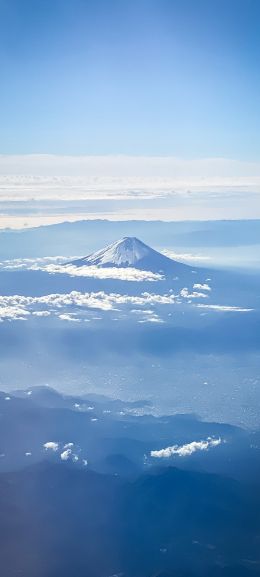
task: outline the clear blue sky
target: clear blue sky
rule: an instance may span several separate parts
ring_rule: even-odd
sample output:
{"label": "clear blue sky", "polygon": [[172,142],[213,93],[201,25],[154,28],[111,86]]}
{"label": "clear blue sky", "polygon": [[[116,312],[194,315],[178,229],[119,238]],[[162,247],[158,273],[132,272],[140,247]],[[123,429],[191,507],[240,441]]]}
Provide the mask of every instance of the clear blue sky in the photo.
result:
{"label": "clear blue sky", "polygon": [[1,79],[0,102],[0,153],[15,154],[31,153],[175,155],[185,157],[219,156],[258,161],[260,153],[260,0],[0,0],[0,65]]}

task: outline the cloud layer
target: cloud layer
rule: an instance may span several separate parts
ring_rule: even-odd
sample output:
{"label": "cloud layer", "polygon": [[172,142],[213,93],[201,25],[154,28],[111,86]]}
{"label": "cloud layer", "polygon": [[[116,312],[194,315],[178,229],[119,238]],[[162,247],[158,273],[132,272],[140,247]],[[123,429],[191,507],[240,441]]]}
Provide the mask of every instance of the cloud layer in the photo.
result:
{"label": "cloud layer", "polygon": [[6,261],[0,263],[0,268],[4,270],[18,270],[22,269],[29,270],[41,270],[53,274],[65,274],[74,277],[83,277],[99,279],[111,279],[136,282],[142,282],[146,281],[151,282],[163,280],[164,276],[161,274],[149,271],[141,270],[131,267],[124,268],[112,267],[99,267],[94,265],[88,266],[82,266],[78,267],[72,264],[66,264],[69,260],[73,260],[77,257],[58,257],[49,257],[34,259],[17,259]]}
{"label": "cloud layer", "polygon": [[[72,307],[77,308],[79,313],[81,309],[95,309],[103,311],[117,311],[124,307],[129,307],[136,306],[140,307],[158,305],[170,305],[174,304],[176,300],[176,296],[172,293],[162,295],[154,293],[143,292],[138,296],[133,296],[125,294],[98,292],[84,293],[77,291],[63,294],[50,294],[37,297],[19,295],[5,296],[0,296],[0,320],[25,320],[30,314],[42,317],[49,316],[50,312],[58,314],[61,320],[78,320],[74,318],[75,312],[71,312],[68,308]],[[39,311],[34,309],[38,307]],[[66,308],[66,312],[62,311]]]}
{"label": "cloud layer", "polygon": [[[222,158],[185,159],[173,157],[112,156],[78,156],[26,155],[16,156],[0,155],[0,202],[29,201],[27,215],[23,209],[20,214],[18,205],[10,207],[10,213],[6,206],[1,221],[1,227],[23,228],[25,226],[35,226],[68,220],[73,221],[85,218],[107,218],[113,220],[149,219],[154,220],[190,220],[234,218],[260,218],[260,162],[246,162]],[[67,210],[63,204],[60,215],[57,211],[57,202],[76,201],[91,201],[95,204],[76,209],[68,205]],[[49,202],[48,214],[44,212],[43,205],[35,214],[31,212],[32,201]],[[115,207],[114,199],[119,201]],[[129,201],[125,206],[124,201]]]}
{"label": "cloud layer", "polygon": [[111,279],[127,281],[138,282],[148,281],[152,282],[154,281],[163,280],[163,275],[149,271],[145,271],[130,267],[126,268],[106,267],[102,268],[93,265],[91,266],[85,266],[77,267],[73,265],[59,265],[51,264],[42,269],[52,274],[67,274],[73,277],[86,277],[100,279]]}

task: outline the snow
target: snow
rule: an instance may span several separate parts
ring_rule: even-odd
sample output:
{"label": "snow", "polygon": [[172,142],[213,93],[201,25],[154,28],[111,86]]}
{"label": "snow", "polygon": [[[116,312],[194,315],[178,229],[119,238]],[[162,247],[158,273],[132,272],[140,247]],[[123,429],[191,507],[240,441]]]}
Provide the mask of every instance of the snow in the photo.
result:
{"label": "snow", "polygon": [[81,260],[88,264],[104,266],[108,264],[118,266],[134,266],[139,261],[149,255],[151,249],[135,237],[124,237],[101,250],[96,252],[89,256],[88,256]]}
{"label": "snow", "polygon": [[[68,271],[68,268],[73,267],[73,271],[81,271],[86,268],[86,276],[89,276],[88,269],[95,269],[96,272],[110,274],[109,271],[113,271],[113,275],[117,270],[120,275],[124,275],[123,280],[141,280],[141,278],[135,278],[138,270],[138,275],[142,274],[157,275],[156,277],[143,278],[142,280],[163,280],[163,274],[168,274],[176,276],[176,273],[185,274],[189,275],[191,270],[189,266],[171,259],[150,247],[135,237],[123,237],[123,238],[94,253],[82,258],[70,262],[65,265],[60,265],[61,272]],[[135,271],[135,275],[128,277],[131,271]],[[127,270],[127,278],[125,278],[125,271]]]}

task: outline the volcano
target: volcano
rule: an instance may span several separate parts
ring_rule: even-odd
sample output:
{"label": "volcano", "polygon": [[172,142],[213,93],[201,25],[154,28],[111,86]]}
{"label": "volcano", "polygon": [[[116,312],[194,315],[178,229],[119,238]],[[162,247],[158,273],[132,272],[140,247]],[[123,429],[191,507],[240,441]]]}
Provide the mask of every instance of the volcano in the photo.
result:
{"label": "volcano", "polygon": [[82,258],[72,261],[72,264],[78,267],[83,266],[113,267],[120,268],[126,268],[130,267],[153,272],[169,274],[178,274],[191,272],[191,267],[167,257],[161,253],[148,246],[136,237],[124,237],[100,250]]}

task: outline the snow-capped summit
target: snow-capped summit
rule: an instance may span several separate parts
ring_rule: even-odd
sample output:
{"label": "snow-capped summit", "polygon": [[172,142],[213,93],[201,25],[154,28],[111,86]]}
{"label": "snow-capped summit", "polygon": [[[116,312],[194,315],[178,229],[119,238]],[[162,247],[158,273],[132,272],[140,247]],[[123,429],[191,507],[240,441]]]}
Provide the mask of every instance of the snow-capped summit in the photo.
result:
{"label": "snow-capped summit", "polygon": [[166,272],[177,273],[181,270],[186,271],[190,270],[190,267],[181,263],[175,261],[165,256],[147,245],[135,237],[125,237],[117,241],[100,250],[80,259],[73,261],[72,265],[80,266],[116,267],[121,268],[129,267],[156,272]]}
{"label": "snow-capped summit", "polygon": [[92,254],[81,259],[80,258],[80,263],[87,265],[107,266],[126,267],[135,267],[139,261],[148,256],[151,249],[141,241],[134,237],[125,237]]}

